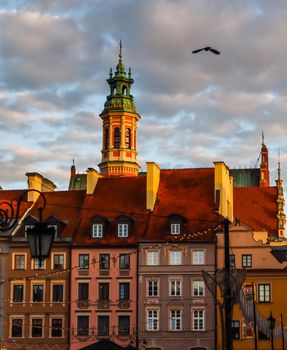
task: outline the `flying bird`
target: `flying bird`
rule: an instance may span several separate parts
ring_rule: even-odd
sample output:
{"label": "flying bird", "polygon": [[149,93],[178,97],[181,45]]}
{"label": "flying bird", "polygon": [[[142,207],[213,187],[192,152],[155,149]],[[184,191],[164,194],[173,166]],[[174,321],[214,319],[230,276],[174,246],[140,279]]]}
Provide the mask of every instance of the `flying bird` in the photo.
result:
{"label": "flying bird", "polygon": [[213,53],[214,54],[219,55],[220,53],[221,52],[217,50],[212,48],[213,47],[206,47],[204,48],[192,51],[193,54],[195,54],[202,51],[209,51]]}

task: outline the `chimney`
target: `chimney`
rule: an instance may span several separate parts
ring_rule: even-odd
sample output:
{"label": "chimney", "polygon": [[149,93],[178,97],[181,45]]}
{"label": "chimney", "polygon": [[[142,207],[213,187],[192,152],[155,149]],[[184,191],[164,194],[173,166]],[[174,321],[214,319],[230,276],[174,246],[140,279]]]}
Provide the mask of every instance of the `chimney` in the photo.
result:
{"label": "chimney", "polygon": [[[40,174],[35,172],[30,172],[32,173],[25,173],[28,178],[27,183],[28,181],[28,189],[31,190],[36,190],[42,192],[51,192],[55,190],[56,186],[53,182],[44,177]],[[27,193],[27,200],[33,202],[34,202],[38,199],[39,195],[40,194],[34,191],[32,191]]]}
{"label": "chimney", "polygon": [[147,166],[146,187],[146,209],[153,211],[154,209],[158,191],[160,179],[160,170],[159,166],[155,163],[153,162],[147,162]]}
{"label": "chimney", "polygon": [[224,162],[214,162],[215,169],[214,172],[215,183],[214,192],[214,199],[217,209],[220,214],[226,218],[228,218],[230,222],[233,222],[233,177],[229,174],[229,170],[227,166],[226,166]]}
{"label": "chimney", "polygon": [[87,179],[86,194],[93,194],[97,184],[99,178],[102,177],[96,170],[92,168],[88,168],[86,171],[87,175]]}

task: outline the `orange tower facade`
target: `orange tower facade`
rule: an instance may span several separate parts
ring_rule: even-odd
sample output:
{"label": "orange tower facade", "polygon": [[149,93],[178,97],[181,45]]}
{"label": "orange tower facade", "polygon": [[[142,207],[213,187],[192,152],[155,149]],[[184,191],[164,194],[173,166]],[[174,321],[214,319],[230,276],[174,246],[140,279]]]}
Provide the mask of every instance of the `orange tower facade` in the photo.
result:
{"label": "orange tower facade", "polygon": [[107,80],[110,87],[110,94],[105,102],[104,109],[100,116],[103,121],[103,135],[102,160],[99,167],[103,175],[114,176],[137,176],[140,168],[137,162],[136,138],[137,132],[137,123],[140,117],[136,111],[136,107],[133,101],[133,97],[131,94],[131,87],[134,81],[131,76],[131,69],[126,73],[124,65],[122,61],[122,46],[120,42],[119,62],[113,76],[112,67],[110,70],[110,76]]}

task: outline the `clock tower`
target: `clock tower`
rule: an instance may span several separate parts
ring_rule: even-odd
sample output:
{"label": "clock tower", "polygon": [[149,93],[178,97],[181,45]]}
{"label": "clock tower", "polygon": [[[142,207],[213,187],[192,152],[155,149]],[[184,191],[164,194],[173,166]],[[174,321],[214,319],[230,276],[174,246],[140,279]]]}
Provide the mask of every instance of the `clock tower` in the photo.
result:
{"label": "clock tower", "polygon": [[137,162],[137,153],[136,149],[137,133],[137,123],[141,116],[136,112],[136,108],[131,93],[131,87],[134,81],[132,78],[131,68],[127,74],[122,59],[122,46],[120,41],[120,46],[119,61],[116,67],[115,74],[110,68],[110,76],[107,80],[110,87],[110,93],[107,97],[103,110],[100,116],[103,122],[103,133],[102,156],[102,160],[99,167],[103,175],[114,176],[137,176],[140,167]]}

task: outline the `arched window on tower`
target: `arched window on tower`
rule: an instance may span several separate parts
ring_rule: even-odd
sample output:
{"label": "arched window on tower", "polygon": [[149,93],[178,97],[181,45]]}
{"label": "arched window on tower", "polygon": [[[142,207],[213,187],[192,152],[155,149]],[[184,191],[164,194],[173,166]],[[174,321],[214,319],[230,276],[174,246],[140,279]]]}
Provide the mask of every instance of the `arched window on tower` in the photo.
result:
{"label": "arched window on tower", "polygon": [[130,150],[131,146],[131,131],[128,127],[126,130],[125,138],[126,148],[129,148]]}
{"label": "arched window on tower", "polygon": [[122,88],[122,95],[126,95],[127,93],[127,88],[128,87],[124,86]]}
{"label": "arched window on tower", "polygon": [[120,148],[120,130],[118,127],[114,129],[114,148]]}
{"label": "arched window on tower", "polygon": [[107,149],[109,148],[109,130],[107,127],[105,130],[105,137],[104,144],[104,148]]}

